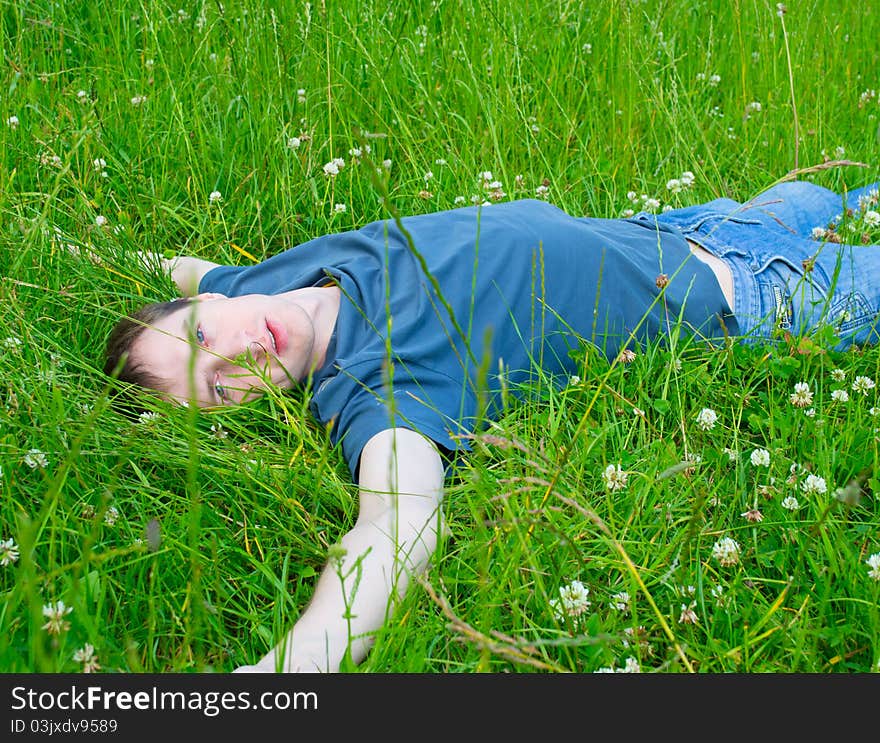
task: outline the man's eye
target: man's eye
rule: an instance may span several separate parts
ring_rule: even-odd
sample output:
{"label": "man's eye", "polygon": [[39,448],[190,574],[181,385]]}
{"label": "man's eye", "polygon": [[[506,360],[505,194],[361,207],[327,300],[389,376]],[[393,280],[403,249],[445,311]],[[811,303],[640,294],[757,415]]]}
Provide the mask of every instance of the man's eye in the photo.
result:
{"label": "man's eye", "polygon": [[201,327],[197,327],[195,335],[197,342],[202,346],[205,342],[205,336],[203,331]]}
{"label": "man's eye", "polygon": [[215,383],[215,391],[219,400],[223,401],[226,397],[226,391],[224,386],[219,383]]}

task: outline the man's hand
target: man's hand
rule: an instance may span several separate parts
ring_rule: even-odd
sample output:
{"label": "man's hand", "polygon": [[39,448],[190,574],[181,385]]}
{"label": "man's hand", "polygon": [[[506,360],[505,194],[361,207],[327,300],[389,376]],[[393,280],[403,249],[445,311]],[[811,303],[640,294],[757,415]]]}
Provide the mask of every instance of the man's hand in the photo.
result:
{"label": "man's hand", "polygon": [[360,508],[356,525],[341,539],[341,547],[321,574],[312,601],[284,640],[256,664],[239,667],[235,672],[338,672],[346,653],[357,664],[365,657],[373,641],[373,634],[390,617],[396,599],[404,595],[411,577],[425,568],[436,546],[441,522],[440,508],[443,490],[444,468],[437,448],[429,439],[408,429],[397,428],[384,430],[369,440],[362,453],[359,472]]}
{"label": "man's hand", "polygon": [[[197,294],[201,279],[208,272],[220,264],[191,256],[173,256],[168,258],[160,254],[146,251],[137,250],[133,252],[144,268],[160,272],[169,276],[175,284],[182,297],[189,297]],[[65,249],[72,255],[78,258],[89,261],[96,265],[103,265],[107,262],[92,249],[68,242],[63,242]]]}

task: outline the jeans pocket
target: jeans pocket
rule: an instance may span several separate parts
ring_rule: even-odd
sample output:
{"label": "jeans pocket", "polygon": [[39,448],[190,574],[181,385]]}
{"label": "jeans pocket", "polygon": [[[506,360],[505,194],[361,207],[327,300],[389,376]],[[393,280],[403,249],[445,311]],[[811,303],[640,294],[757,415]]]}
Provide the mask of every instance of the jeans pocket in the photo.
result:
{"label": "jeans pocket", "polygon": [[874,323],[877,317],[877,312],[870,304],[861,292],[856,291],[838,298],[830,304],[828,314],[828,321],[837,331],[841,335],[855,335],[864,326]]}

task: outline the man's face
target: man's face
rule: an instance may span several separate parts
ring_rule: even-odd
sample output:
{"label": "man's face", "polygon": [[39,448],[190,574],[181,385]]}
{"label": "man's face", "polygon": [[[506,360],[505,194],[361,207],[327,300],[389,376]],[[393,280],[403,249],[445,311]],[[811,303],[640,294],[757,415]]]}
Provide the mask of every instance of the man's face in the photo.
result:
{"label": "man's face", "polygon": [[286,389],[305,378],[312,364],[315,350],[315,328],[311,316],[303,306],[283,295],[248,295],[232,298],[217,294],[201,294],[187,306],[161,319],[144,330],[131,349],[133,361],[164,381],[161,391],[181,402],[189,401],[192,395],[200,407],[235,404],[257,397],[270,383]]}

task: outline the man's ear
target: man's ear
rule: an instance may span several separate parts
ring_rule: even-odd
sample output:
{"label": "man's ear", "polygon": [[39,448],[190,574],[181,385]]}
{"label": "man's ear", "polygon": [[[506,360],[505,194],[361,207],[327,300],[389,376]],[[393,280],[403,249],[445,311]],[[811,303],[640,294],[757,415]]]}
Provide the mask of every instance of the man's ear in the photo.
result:
{"label": "man's ear", "polygon": [[226,295],[219,293],[208,292],[204,293],[201,293],[192,298],[198,300],[210,300],[223,299],[227,298]]}

